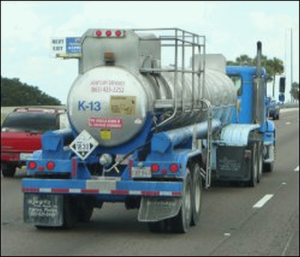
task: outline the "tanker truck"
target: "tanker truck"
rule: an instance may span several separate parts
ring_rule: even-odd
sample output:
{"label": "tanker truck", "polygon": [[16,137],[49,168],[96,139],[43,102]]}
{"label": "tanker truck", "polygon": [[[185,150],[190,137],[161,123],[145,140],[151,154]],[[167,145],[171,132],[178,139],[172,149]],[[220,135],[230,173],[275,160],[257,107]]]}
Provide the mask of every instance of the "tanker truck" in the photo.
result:
{"label": "tanker truck", "polygon": [[[27,177],[22,180],[22,191],[24,195],[24,221],[39,228],[58,227],[73,228],[76,223],[90,221],[94,208],[102,208],[104,203],[124,203],[126,209],[138,209],[138,221],[146,222],[150,231],[163,231],[183,233],[199,223],[203,189],[210,187],[212,179],[242,182],[253,187],[260,181],[263,168],[270,171],[275,155],[275,128],[272,122],[266,119],[265,108],[265,70],[260,66],[261,44],[258,44],[258,67],[226,67],[226,59],[220,54],[206,55],[205,37],[184,30],[163,28],[159,29],[89,29],[79,38],[69,38],[55,41],[66,45],[54,48],[56,58],[78,58],[78,75],[70,88],[67,99],[67,110],[70,128],[62,130],[48,131],[42,135],[42,149],[35,151],[31,159],[27,161]],[[243,94],[238,93],[245,87]],[[250,93],[246,90],[253,89]]]}

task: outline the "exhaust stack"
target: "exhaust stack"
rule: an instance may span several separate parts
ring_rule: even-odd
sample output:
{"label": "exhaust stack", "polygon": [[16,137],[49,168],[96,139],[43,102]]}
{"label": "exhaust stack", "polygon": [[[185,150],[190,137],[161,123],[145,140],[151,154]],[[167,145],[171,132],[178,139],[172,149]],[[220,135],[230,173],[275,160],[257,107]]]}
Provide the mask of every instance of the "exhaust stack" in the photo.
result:
{"label": "exhaust stack", "polygon": [[262,75],[262,68],[261,64],[262,58],[262,43],[258,40],[257,45],[256,75],[253,87],[253,123],[254,123],[262,125],[264,120],[264,85]]}

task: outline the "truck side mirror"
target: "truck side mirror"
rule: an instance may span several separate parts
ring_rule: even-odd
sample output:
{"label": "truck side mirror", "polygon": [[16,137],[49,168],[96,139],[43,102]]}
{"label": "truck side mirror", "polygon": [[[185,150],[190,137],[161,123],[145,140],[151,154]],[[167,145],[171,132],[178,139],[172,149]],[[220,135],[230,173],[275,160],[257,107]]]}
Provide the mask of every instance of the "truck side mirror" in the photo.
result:
{"label": "truck side mirror", "polygon": [[283,77],[280,77],[279,90],[280,93],[284,93],[285,91],[285,79],[287,78]]}

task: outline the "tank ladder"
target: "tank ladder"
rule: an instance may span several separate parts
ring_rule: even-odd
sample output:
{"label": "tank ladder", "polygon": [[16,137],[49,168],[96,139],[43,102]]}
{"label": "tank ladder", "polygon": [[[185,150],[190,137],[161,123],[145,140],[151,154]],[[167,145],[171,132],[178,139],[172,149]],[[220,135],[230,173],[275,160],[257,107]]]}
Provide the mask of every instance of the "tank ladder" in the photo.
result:
{"label": "tank ladder", "polygon": [[[176,116],[180,119],[183,116],[188,114],[192,116],[196,110],[200,110],[201,106],[201,98],[202,100],[205,81],[205,58],[202,58],[199,64],[195,66],[195,62],[193,58],[189,68],[186,61],[188,51],[192,57],[199,54],[205,55],[205,36],[201,36],[187,31],[176,28],[164,28],[160,29],[133,29],[136,31],[149,31],[162,32],[158,39],[161,43],[161,51],[167,48],[174,52],[174,64],[172,67],[164,68],[141,68],[140,73],[159,74],[162,72],[174,72],[174,90],[172,99],[159,99],[154,103],[155,109],[165,109],[172,110],[172,114],[167,118],[155,126],[159,127],[168,123],[173,122]],[[189,107],[185,102],[184,96],[186,89],[186,74],[192,74],[191,78],[192,82],[191,95],[187,97],[191,100],[191,104]],[[178,82],[180,78],[181,84],[181,90],[179,90]],[[165,31],[169,31],[166,36]],[[146,41],[150,39],[142,39]],[[180,112],[179,118],[177,115]]]}
{"label": "tank ladder", "polygon": [[213,137],[212,130],[212,118],[213,120],[212,110],[210,102],[206,99],[202,99],[201,102],[206,106],[207,116],[208,128],[207,135],[206,162],[206,170],[201,169],[201,174],[205,180],[205,188],[207,189],[210,187],[211,183],[211,163],[212,153],[211,155],[212,147],[212,141]]}

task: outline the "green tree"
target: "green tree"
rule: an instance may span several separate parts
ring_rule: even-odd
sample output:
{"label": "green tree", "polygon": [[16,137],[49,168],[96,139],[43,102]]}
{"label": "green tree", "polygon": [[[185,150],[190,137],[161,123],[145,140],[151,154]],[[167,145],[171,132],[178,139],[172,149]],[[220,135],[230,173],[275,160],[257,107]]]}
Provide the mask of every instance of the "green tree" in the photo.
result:
{"label": "green tree", "polygon": [[236,58],[236,62],[238,66],[248,66],[253,64],[253,59],[252,59],[247,55],[241,55],[241,56]]}
{"label": "green tree", "polygon": [[292,85],[290,92],[290,93],[293,98],[294,99],[298,101],[299,101],[299,84],[297,82],[293,82]]}
{"label": "green tree", "polygon": [[39,87],[30,86],[25,83],[20,82],[19,78],[8,79],[10,78],[3,78],[1,75],[1,106],[15,106],[38,105],[61,105],[61,102],[57,99],[46,94],[37,88]]}
{"label": "green tree", "polygon": [[[262,55],[261,64],[266,70],[267,76],[267,82],[273,82],[273,98],[274,96],[275,80],[275,76],[278,75],[282,74],[284,72],[284,68],[283,61],[275,57],[272,59],[268,59],[267,56]],[[252,58],[246,55],[242,55],[239,57],[237,57],[235,61],[227,61],[227,65],[232,65],[243,66],[247,65],[248,66],[256,66],[257,61],[256,57]]]}
{"label": "green tree", "polygon": [[253,59],[252,59],[247,55],[241,55],[241,56],[236,58],[235,61],[227,61],[227,65],[238,66],[252,66],[253,64]]}

